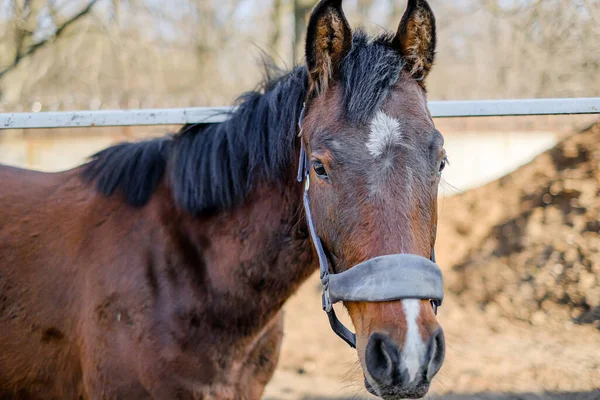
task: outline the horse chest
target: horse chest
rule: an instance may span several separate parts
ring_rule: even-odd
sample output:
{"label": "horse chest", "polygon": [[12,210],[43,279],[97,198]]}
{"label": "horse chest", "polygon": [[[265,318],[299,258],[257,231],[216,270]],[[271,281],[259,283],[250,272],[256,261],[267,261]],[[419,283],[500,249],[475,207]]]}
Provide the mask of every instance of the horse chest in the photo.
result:
{"label": "horse chest", "polygon": [[[259,399],[266,385],[272,376],[277,364],[283,333],[283,313],[279,312],[262,330],[252,337],[241,338],[233,341],[225,333],[219,337],[195,337],[199,342],[182,347],[178,340],[171,340],[165,345],[156,348],[148,353],[148,360],[159,360],[148,373],[148,379],[142,377],[142,381],[155,381],[157,390],[163,393],[184,393],[192,399]],[[150,379],[150,376],[164,377],[164,380]]]}

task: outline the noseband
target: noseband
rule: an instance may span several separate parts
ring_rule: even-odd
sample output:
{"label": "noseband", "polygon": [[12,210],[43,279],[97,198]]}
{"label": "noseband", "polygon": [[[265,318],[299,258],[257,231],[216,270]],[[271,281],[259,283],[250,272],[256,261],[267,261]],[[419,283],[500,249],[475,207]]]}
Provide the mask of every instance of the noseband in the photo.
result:
{"label": "noseband", "polygon": [[[319,237],[316,232],[311,213],[309,195],[310,182],[309,173],[309,161],[302,140],[297,180],[300,182],[305,181],[303,200],[307,223],[312,241],[318,256],[320,267],[320,277],[323,288],[322,299],[323,310],[327,313],[332,330],[352,348],[356,348],[356,335],[343,325],[336,315],[332,305],[340,301],[382,302],[406,299],[425,299],[430,301],[437,315],[437,307],[441,306],[444,297],[442,273],[435,261],[434,248],[431,252],[430,259],[412,254],[398,254],[375,257],[358,264],[344,272],[336,273],[330,269],[327,257]],[[299,121],[299,132],[301,137],[304,112],[304,106]]]}

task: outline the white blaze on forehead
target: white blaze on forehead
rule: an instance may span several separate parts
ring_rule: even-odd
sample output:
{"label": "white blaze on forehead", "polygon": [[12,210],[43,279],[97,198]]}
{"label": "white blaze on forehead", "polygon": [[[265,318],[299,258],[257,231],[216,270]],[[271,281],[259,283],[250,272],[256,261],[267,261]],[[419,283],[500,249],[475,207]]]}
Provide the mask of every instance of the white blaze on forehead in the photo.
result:
{"label": "white blaze on forehead", "polygon": [[423,362],[426,352],[426,347],[419,331],[418,320],[421,308],[421,302],[417,299],[404,299],[402,302],[406,319],[406,324],[407,328],[406,337],[402,353],[402,364],[407,370],[409,377],[409,382],[412,382],[415,378]]}
{"label": "white blaze on forehead", "polygon": [[371,155],[376,158],[382,155],[393,146],[400,143],[402,136],[399,120],[389,116],[382,111],[378,111],[375,116],[371,121],[370,126],[370,132],[369,139],[366,145]]}

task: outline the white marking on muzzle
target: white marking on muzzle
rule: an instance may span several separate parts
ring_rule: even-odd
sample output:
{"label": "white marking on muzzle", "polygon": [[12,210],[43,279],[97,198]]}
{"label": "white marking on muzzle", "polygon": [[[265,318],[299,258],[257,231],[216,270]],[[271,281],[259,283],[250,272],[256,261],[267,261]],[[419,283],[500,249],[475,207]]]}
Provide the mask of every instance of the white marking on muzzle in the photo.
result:
{"label": "white marking on muzzle", "polygon": [[415,378],[423,362],[424,357],[426,353],[426,347],[419,331],[418,320],[421,308],[421,302],[417,299],[406,299],[402,301],[406,319],[406,324],[407,328],[406,337],[401,357],[404,365],[409,375],[409,382],[412,382]]}

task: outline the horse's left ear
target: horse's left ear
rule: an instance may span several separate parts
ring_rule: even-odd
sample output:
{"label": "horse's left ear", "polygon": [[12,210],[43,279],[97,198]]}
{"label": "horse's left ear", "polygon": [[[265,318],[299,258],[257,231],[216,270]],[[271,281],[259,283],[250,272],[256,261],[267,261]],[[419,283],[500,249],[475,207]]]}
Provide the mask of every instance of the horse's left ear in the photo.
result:
{"label": "horse's left ear", "polygon": [[338,74],[343,60],[351,48],[352,38],[351,29],[342,9],[342,0],[321,0],[312,12],[307,29],[305,55],[311,83],[311,89],[320,92],[326,90],[330,80],[335,78]]}
{"label": "horse's left ear", "polygon": [[424,80],[429,73],[434,62],[436,42],[436,36],[435,17],[429,5],[426,0],[408,0],[407,8],[402,18],[395,36],[393,40],[393,46],[399,50],[405,59],[406,63],[405,69],[418,80]]}

